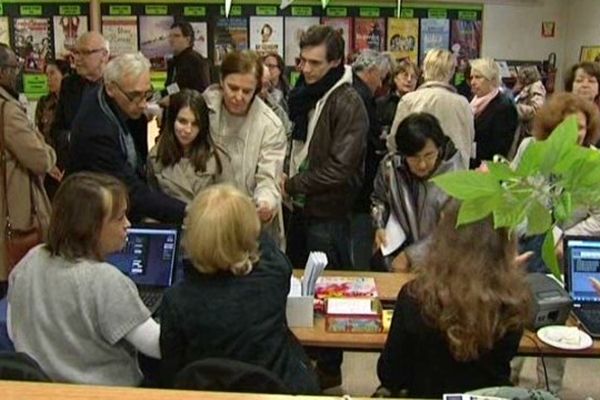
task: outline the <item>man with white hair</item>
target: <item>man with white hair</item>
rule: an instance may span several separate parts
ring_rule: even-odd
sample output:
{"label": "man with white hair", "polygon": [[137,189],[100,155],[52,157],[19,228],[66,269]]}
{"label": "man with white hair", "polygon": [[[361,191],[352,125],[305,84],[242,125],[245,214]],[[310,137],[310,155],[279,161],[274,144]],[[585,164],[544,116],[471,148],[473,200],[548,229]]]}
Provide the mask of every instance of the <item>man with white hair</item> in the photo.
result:
{"label": "man with white hair", "polygon": [[64,170],[68,163],[69,143],[72,123],[76,116],[83,97],[88,93],[93,91],[100,86],[105,67],[109,59],[109,44],[100,33],[91,31],[85,33],[78,38],[73,53],[76,72],[66,76],[62,82],[51,131],[52,141],[57,153],[57,165],[59,169]]}
{"label": "man with white hair", "polygon": [[140,53],[133,53],[120,56],[110,61],[104,72],[103,85],[84,99],[72,127],[70,154],[70,163],[67,172],[90,171],[104,173],[117,177],[125,183],[128,188],[130,199],[129,215],[132,222],[147,217],[163,222],[181,223],[183,219],[185,204],[160,192],[152,192],[145,181],[145,159],[143,155],[148,150],[141,148],[144,144],[134,139],[141,134],[135,130],[143,129],[139,121],[145,121],[144,112],[148,100],[153,94],[150,79],[150,62]]}
{"label": "man with white hair", "polygon": [[416,112],[426,112],[435,116],[438,120],[445,135],[449,137],[462,157],[462,165],[468,169],[470,158],[474,156],[474,143],[475,133],[473,113],[467,99],[458,94],[455,88],[449,83],[454,75],[456,64],[456,58],[450,51],[443,49],[432,49],[427,54],[423,63],[423,73],[425,82],[415,91],[404,95],[398,105],[390,133],[387,140],[388,151],[396,152],[395,134],[400,122],[409,115]]}
{"label": "man with white hair", "polygon": [[377,171],[379,163],[386,151],[385,142],[381,140],[381,127],[378,120],[375,98],[375,93],[391,70],[391,66],[388,57],[384,54],[374,50],[364,50],[358,56],[352,65],[353,75],[353,86],[360,96],[367,111],[369,123],[369,129],[366,133],[366,140],[367,144],[365,162],[365,172],[363,184],[354,205],[352,223],[353,252],[354,262],[357,267],[368,269],[370,263],[374,233],[371,222],[370,213],[370,197],[373,190],[373,184]]}

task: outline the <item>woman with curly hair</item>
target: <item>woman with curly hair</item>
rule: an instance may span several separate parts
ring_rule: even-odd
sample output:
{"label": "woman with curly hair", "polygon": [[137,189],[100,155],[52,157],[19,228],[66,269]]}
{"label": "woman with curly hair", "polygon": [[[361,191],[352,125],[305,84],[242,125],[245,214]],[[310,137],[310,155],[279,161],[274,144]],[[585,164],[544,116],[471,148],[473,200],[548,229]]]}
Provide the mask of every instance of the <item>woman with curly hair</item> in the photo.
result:
{"label": "woman with curly hair", "polygon": [[431,250],[415,270],[416,278],[402,288],[398,296],[391,327],[385,347],[378,362],[377,372],[382,385],[391,391],[394,396],[413,397],[440,398],[445,393],[459,393],[483,387],[510,385],[510,362],[517,351],[529,310],[530,294],[522,271],[515,260],[516,244],[506,229],[494,229],[491,217],[457,228],[458,202],[450,202],[444,209],[438,228],[431,238]]}

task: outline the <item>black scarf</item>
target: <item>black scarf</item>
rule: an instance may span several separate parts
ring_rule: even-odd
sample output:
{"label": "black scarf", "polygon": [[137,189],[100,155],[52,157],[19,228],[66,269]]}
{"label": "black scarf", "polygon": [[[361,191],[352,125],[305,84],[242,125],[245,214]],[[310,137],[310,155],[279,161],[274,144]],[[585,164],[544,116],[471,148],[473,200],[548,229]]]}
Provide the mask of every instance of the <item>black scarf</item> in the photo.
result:
{"label": "black scarf", "polygon": [[314,84],[306,84],[303,76],[301,75],[296,85],[289,95],[289,113],[290,119],[294,124],[292,135],[294,140],[306,141],[309,121],[308,114],[314,108],[316,104],[342,77],[345,71],[344,65],[342,63],[337,67],[330,69],[324,77]]}

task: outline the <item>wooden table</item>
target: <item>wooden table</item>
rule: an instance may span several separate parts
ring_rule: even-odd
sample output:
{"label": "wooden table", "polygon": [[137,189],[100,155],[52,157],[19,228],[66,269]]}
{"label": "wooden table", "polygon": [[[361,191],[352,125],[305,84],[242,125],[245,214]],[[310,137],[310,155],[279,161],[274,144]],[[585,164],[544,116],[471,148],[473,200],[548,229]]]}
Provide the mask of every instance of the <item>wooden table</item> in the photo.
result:
{"label": "wooden table", "polygon": [[[315,319],[315,325],[311,328],[304,328],[296,327],[291,329],[302,344],[306,346],[336,348],[354,351],[368,351],[377,352],[383,349],[388,333],[336,333],[326,332],[324,318],[318,315]],[[591,348],[579,351],[558,349],[541,342],[534,332],[526,331],[521,340],[518,353],[524,356],[538,356],[542,354],[546,356],[586,358],[600,358],[600,340],[595,340]],[[413,274],[360,271],[325,271],[324,275],[331,276],[365,276],[374,277],[380,297],[383,302],[395,302],[401,287],[413,278]],[[576,320],[572,318],[568,321],[568,325],[576,325]],[[303,270],[295,270],[294,274],[299,277]]]}
{"label": "wooden table", "polygon": [[323,396],[301,396],[233,393],[152,389],[79,385],[51,383],[21,382],[11,381],[0,381],[0,392],[2,400],[125,400],[290,400],[341,399],[341,397]]}

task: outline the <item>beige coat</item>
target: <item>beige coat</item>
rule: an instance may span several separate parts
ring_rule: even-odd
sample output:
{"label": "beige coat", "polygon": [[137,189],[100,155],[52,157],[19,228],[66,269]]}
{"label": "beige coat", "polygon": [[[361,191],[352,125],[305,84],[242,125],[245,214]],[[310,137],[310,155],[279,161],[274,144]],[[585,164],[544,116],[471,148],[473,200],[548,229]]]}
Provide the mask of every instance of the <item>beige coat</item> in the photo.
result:
{"label": "beige coat", "polygon": [[473,146],[475,137],[474,118],[470,105],[466,98],[458,94],[452,86],[439,82],[426,82],[415,91],[404,95],[398,104],[395,116],[387,142],[388,151],[396,152],[395,133],[401,121],[413,112],[426,112],[432,114],[439,120],[442,130],[453,142],[456,148],[461,154],[464,166],[468,168],[470,159],[475,153]]}
{"label": "beige coat", "polygon": [[[51,207],[42,182],[45,175],[56,163],[56,155],[54,151],[44,140],[42,135],[28,118],[24,107],[4,89],[0,87],[0,102],[7,102],[4,109],[4,124],[1,128],[5,139],[6,151],[6,175],[8,190],[7,196],[9,213],[12,226],[16,229],[28,229],[31,225],[31,198],[33,198],[34,205],[45,235],[49,222]],[[7,281],[7,271],[5,249],[5,225],[3,221],[0,225],[0,281]],[[4,187],[0,184],[0,208],[3,214],[1,218],[4,222],[5,199]]]}
{"label": "beige coat", "polygon": [[[205,173],[197,171],[188,158],[183,158],[175,165],[164,167],[157,157],[157,146],[155,145],[150,151],[147,164],[148,182],[154,188],[172,197],[179,199],[187,204],[190,203],[199,192],[207,187],[220,181],[222,177],[218,174],[217,161],[213,156],[207,162]],[[227,157],[221,154],[220,160],[225,170],[226,169]]]}

